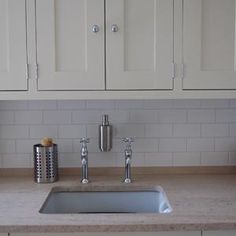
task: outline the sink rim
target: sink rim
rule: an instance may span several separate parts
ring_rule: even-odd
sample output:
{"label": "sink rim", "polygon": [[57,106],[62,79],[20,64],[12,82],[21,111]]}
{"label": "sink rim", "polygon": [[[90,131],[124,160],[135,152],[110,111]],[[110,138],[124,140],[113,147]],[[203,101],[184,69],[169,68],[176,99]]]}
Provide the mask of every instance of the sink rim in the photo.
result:
{"label": "sink rim", "polygon": [[[100,192],[160,192],[163,196],[165,198],[166,206],[167,204],[169,210],[168,212],[164,213],[124,213],[126,212],[118,213],[117,212],[111,213],[93,213],[96,214],[164,214],[168,213],[169,214],[173,212],[173,209],[165,192],[162,186],[158,185],[151,186],[145,185],[112,185],[108,186],[102,185],[95,185],[91,186],[87,185],[78,185],[76,186],[56,186],[51,189],[39,210],[39,213],[44,214],[50,214],[43,212],[43,211],[47,204],[50,197],[53,193],[68,192],[95,192],[93,193]],[[81,214],[92,214],[90,213],[78,213]],[[70,214],[79,214],[77,213],[67,213]],[[49,213],[52,214],[58,214],[56,213]]]}

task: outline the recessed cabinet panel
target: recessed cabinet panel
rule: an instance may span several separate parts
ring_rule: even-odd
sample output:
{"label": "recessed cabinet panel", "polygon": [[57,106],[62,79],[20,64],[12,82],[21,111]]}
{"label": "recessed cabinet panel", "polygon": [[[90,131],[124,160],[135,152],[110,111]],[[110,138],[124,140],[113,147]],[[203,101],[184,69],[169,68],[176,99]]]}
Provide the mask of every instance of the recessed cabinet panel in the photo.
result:
{"label": "recessed cabinet panel", "polygon": [[183,89],[236,89],[236,63],[235,58],[236,54],[235,47],[235,24],[236,20],[235,15],[235,9],[236,5],[235,0],[184,0],[183,11],[183,23],[184,27],[183,36],[183,59],[184,66]]}
{"label": "recessed cabinet panel", "polygon": [[0,59],[0,90],[27,90],[27,62],[26,39],[26,5],[25,0],[0,0]]}
{"label": "recessed cabinet panel", "polygon": [[143,89],[143,90],[168,89],[172,89],[173,85],[173,0],[110,0],[106,2],[106,20],[107,24],[106,35],[106,49],[107,75],[106,77],[107,89],[116,90]]}
{"label": "recessed cabinet panel", "polygon": [[38,90],[95,90],[104,89],[104,4],[104,0],[36,0],[37,49],[38,77]]}

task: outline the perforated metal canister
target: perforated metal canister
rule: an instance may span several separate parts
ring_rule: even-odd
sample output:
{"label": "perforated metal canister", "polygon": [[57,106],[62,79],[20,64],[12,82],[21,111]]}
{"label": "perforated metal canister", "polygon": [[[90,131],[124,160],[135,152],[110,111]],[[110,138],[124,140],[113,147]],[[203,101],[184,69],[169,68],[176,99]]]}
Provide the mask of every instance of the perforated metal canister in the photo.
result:
{"label": "perforated metal canister", "polygon": [[41,144],[37,144],[33,146],[34,156],[34,176],[35,182],[40,183],[50,183],[54,182],[58,180],[58,159],[57,144],[53,144],[52,146],[42,146]]}

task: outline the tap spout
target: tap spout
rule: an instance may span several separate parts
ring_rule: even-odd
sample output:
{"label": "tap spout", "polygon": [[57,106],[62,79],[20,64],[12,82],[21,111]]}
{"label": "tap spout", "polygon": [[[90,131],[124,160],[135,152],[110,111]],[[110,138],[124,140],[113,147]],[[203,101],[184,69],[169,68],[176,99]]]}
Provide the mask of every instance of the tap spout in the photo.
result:
{"label": "tap spout", "polygon": [[122,140],[126,143],[126,147],[124,152],[125,156],[125,176],[124,183],[130,183],[132,182],[131,175],[131,165],[132,153],[131,144],[133,141],[133,139],[131,138],[125,138]]}
{"label": "tap spout", "polygon": [[87,144],[89,141],[89,139],[82,138],[80,142],[82,144],[80,152],[81,156],[82,167],[81,172],[82,176],[81,179],[81,183],[86,184],[89,182],[88,175],[88,153]]}

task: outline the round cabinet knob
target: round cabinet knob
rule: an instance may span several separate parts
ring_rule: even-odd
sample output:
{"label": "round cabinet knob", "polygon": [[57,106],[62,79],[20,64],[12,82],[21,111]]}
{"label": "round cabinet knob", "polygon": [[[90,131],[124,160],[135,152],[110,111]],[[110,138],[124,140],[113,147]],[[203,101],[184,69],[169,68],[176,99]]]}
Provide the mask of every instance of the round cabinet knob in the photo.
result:
{"label": "round cabinet knob", "polygon": [[114,23],[111,27],[111,31],[115,33],[116,31],[117,33],[119,29],[117,25],[115,24]]}
{"label": "round cabinet knob", "polygon": [[99,26],[97,25],[93,25],[92,28],[92,32],[97,33],[99,32]]}

